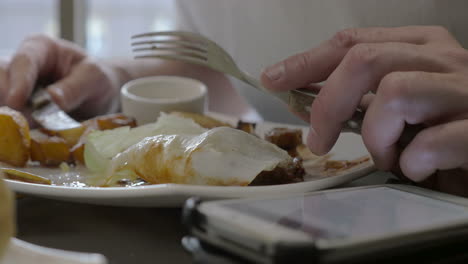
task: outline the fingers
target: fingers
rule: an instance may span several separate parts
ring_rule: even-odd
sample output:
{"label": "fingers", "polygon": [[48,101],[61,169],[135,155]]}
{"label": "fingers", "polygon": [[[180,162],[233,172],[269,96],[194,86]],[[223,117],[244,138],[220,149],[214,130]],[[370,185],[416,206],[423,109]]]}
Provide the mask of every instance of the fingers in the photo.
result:
{"label": "fingers", "polygon": [[37,80],[38,76],[38,72],[39,68],[35,63],[32,58],[28,57],[25,55],[16,55],[13,59],[9,67],[8,82],[9,85],[8,90],[6,93],[5,104],[13,108],[18,109],[22,109],[33,90]]}
{"label": "fingers", "polygon": [[398,152],[397,143],[406,124],[436,124],[448,117],[456,116],[468,110],[468,105],[464,102],[468,101],[468,91],[464,89],[457,89],[464,86],[449,74],[444,74],[421,72],[396,72],[388,75],[380,83],[377,94],[368,109],[362,127],[362,134],[364,142],[372,156],[377,167],[384,170],[388,170],[395,165]]}
{"label": "fingers", "polygon": [[8,88],[8,79],[7,68],[7,64],[5,61],[1,61],[0,59],[0,105],[3,105],[5,100],[6,93]]}
{"label": "fingers", "polygon": [[78,47],[72,43],[61,40],[55,40],[43,35],[35,35],[25,39],[21,44],[8,67],[8,90],[5,94],[5,104],[17,109],[22,109],[40,79],[53,80],[51,81],[59,80],[69,74],[74,65],[80,62],[85,57],[85,53]]}
{"label": "fingers", "polygon": [[432,71],[445,71],[446,66],[439,60],[437,55],[425,51],[423,47],[417,45],[402,43],[380,43],[376,44],[360,44],[355,46],[349,51],[340,64],[329,78],[313,104],[311,110],[310,122],[314,129],[313,133],[308,138],[309,146],[314,153],[319,154],[325,154],[331,149],[341,131],[342,123],[351,118],[354,112],[361,102],[363,96],[377,88],[381,79],[386,75],[394,71],[411,71],[415,70]]}
{"label": "fingers", "polygon": [[[419,133],[403,152],[400,157],[400,165],[404,174],[411,179],[417,181],[421,181],[438,170],[446,170],[466,166],[468,159],[468,135],[466,132],[468,129],[468,120],[460,120],[431,127],[426,129]],[[445,175],[445,177],[450,177],[450,175]]]}
{"label": "fingers", "polygon": [[85,60],[75,66],[69,74],[61,80],[46,88],[53,99],[60,107],[66,111],[71,111],[78,107],[88,100],[93,99],[88,109],[83,109],[84,114],[85,116],[87,111],[92,112],[96,109],[108,107],[105,102],[109,101],[109,97],[115,94],[110,94],[112,91],[109,84],[113,81],[108,78],[110,74],[101,66],[89,60]]}
{"label": "fingers", "polygon": [[413,44],[418,45],[431,44],[438,45],[443,44],[450,45],[454,47],[460,47],[460,45],[451,35],[447,30],[442,27],[434,26],[408,26],[410,27],[386,28],[359,28],[347,29],[339,32],[332,38],[317,47],[303,53],[299,53],[284,60],[273,66],[266,68],[261,77],[263,84],[268,88],[277,91],[294,89],[303,87],[311,83],[321,82],[327,79],[350,49],[359,44],[368,43],[376,43],[393,42]]}
{"label": "fingers", "polygon": [[38,35],[30,37],[24,40],[10,62],[8,73],[8,91],[6,95],[5,104],[16,109],[21,109],[34,88],[37,80],[40,75],[50,70],[50,65],[54,56],[53,53],[55,49],[53,41],[47,37]]}

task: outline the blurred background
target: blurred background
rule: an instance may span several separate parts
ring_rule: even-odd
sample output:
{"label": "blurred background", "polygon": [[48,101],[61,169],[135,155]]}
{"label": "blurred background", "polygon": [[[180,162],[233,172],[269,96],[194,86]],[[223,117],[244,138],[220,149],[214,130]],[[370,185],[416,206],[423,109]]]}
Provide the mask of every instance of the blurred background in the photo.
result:
{"label": "blurred background", "polygon": [[178,24],[173,0],[100,0],[96,1],[86,0],[0,0],[0,31],[2,35],[0,42],[0,56],[7,56],[12,54],[16,49],[21,41],[29,34],[42,33],[55,37],[61,37],[75,42],[86,49],[90,55],[103,57],[114,56],[130,56],[130,36],[134,34],[148,31],[171,30]]}

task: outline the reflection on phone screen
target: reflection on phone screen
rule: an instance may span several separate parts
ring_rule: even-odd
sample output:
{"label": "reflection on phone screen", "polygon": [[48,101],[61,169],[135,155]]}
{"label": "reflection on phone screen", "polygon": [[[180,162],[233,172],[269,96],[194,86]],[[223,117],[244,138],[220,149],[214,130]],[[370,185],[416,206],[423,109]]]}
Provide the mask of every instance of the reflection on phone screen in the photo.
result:
{"label": "reflection on phone screen", "polygon": [[385,235],[385,234],[412,230],[460,220],[468,220],[468,210],[464,207],[447,202],[386,187],[360,189],[314,194],[282,199],[256,200],[245,203],[240,203],[225,204],[230,208],[272,223],[303,231],[316,238],[330,239],[339,238],[354,238]]}

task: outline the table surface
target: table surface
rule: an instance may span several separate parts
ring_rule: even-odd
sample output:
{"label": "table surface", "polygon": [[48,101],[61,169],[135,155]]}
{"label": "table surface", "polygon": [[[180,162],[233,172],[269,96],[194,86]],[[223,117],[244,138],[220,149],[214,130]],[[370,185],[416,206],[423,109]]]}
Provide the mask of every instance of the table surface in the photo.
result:
{"label": "table surface", "polygon": [[[180,219],[181,212],[179,208],[137,208],[102,206],[64,202],[32,197],[23,197],[17,200],[17,208],[18,238],[35,244],[48,247],[74,251],[101,253],[107,257],[110,264],[138,263],[142,264],[151,263],[191,263],[190,255],[185,252],[180,243],[181,239],[186,233]],[[346,185],[345,187],[384,183],[388,178],[389,174],[375,173]]]}

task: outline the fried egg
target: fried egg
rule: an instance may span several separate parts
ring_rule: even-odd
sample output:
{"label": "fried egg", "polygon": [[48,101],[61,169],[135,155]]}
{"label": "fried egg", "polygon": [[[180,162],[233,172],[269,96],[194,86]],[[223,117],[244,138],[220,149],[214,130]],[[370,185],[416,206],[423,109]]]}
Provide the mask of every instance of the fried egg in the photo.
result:
{"label": "fried egg", "polygon": [[159,130],[159,134],[145,138],[137,143],[132,145],[112,158],[109,164],[107,172],[107,182],[112,182],[115,175],[127,174],[131,173],[153,184],[170,183],[205,185],[225,185],[246,186],[258,175],[263,171],[270,171],[278,167],[286,166],[292,163],[292,159],[288,153],[275,145],[246,132],[228,127],[219,127],[207,130],[200,127],[192,121],[184,118],[165,115],[161,121],[164,125],[164,131]]}

